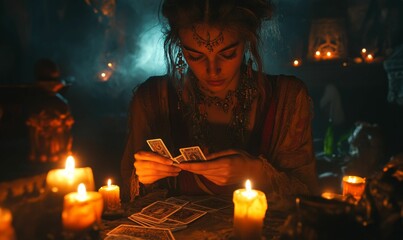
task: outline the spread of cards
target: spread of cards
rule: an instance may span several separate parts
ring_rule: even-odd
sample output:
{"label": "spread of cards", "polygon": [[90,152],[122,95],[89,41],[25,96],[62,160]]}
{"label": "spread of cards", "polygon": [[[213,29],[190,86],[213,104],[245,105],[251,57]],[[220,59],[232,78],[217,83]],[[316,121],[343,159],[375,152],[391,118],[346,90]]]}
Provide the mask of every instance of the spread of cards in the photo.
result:
{"label": "spread of cards", "polygon": [[147,142],[152,151],[157,153],[162,156],[172,159],[174,161],[179,164],[179,163],[183,162],[206,160],[206,158],[199,146],[195,146],[183,148],[180,148],[181,155],[174,157],[173,157],[168,149],[164,143],[162,139],[149,139],[151,140],[147,140]]}
{"label": "spread of cards", "polygon": [[140,212],[132,214],[128,218],[135,223],[133,224],[122,224],[107,233],[107,237],[104,239],[153,239],[170,240],[174,239],[172,232],[186,228],[189,224],[205,215],[208,211],[215,211],[232,206],[232,203],[218,198],[212,197],[194,202],[192,202],[178,198],[172,197],[162,201],[157,201],[143,208]]}

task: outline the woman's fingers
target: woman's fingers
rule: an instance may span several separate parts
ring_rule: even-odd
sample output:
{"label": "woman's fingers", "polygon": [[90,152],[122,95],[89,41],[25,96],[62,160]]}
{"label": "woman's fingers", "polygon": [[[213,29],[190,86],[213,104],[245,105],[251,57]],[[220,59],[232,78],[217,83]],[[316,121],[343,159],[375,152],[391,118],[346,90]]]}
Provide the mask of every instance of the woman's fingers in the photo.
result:
{"label": "woman's fingers", "polygon": [[145,160],[146,161],[142,160],[138,161],[135,161],[134,165],[136,169],[136,172],[141,171],[145,171],[143,170],[148,169],[155,172],[180,172],[181,170],[182,169],[173,165],[172,164],[172,160],[170,164],[171,165],[167,165],[156,162]]}
{"label": "woman's fingers", "polygon": [[157,154],[153,152],[145,151],[140,151],[136,153],[135,152],[134,157],[136,161],[138,160],[149,161],[158,163],[166,165],[172,165],[173,161],[173,160],[164,157]]}
{"label": "woman's fingers", "polygon": [[174,165],[172,160],[161,156],[157,154],[152,152],[140,151],[134,155],[135,160],[134,162],[134,166],[136,170],[136,174],[139,178],[139,181],[144,184],[148,184],[153,183],[158,180],[166,177],[177,176],[181,170],[180,168]]}
{"label": "woman's fingers", "polygon": [[173,177],[178,175],[180,173],[171,173],[173,174],[163,175],[142,175],[137,177],[139,177],[139,181],[144,184],[150,184],[155,182],[163,178],[168,177]]}

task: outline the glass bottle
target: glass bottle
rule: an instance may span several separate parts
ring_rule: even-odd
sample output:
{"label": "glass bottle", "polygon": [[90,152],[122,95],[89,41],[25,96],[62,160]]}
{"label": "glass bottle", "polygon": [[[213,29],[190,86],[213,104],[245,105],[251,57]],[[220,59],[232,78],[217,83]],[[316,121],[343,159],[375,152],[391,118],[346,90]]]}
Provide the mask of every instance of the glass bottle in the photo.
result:
{"label": "glass bottle", "polygon": [[323,150],[325,155],[328,156],[332,156],[334,152],[334,134],[333,123],[332,118],[329,118],[328,123],[328,124],[324,138],[324,146],[323,144],[324,149]]}

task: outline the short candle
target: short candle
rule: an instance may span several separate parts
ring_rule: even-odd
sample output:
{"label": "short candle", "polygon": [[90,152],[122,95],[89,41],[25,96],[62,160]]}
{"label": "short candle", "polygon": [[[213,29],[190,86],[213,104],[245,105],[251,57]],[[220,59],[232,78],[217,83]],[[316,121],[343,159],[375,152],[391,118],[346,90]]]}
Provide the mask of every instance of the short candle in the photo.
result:
{"label": "short candle", "polygon": [[234,235],[236,239],[261,239],[261,235],[263,226],[263,222],[267,208],[267,202],[265,194],[262,191],[252,190],[251,186],[251,182],[247,180],[245,185],[245,189],[239,189],[233,192],[234,212]]}
{"label": "short candle", "polygon": [[99,189],[99,193],[101,193],[104,203],[104,208],[105,212],[111,212],[119,210],[121,208],[120,197],[120,190],[119,186],[115,185],[111,185],[111,179],[108,179],[107,185],[103,186]]}
{"label": "short candle", "polygon": [[365,178],[363,178],[356,176],[344,176],[343,179],[342,183],[343,189],[343,194],[344,196],[351,195],[357,200],[359,200],[364,191],[365,187]]}
{"label": "short candle", "polygon": [[75,168],[75,162],[74,157],[70,156],[66,158],[66,165],[64,169],[54,169],[49,171],[47,175],[46,182],[48,191],[59,194],[63,196],[68,193],[76,191],[79,183],[85,183],[88,190],[92,191],[95,189],[93,176],[92,169],[88,167],[84,168]]}
{"label": "short candle", "polygon": [[73,192],[66,195],[64,198],[62,217],[63,228],[68,231],[79,232],[90,228],[93,224],[100,224],[103,207],[103,203],[101,194],[97,192],[87,192],[84,184],[80,183],[78,187],[77,192]]}

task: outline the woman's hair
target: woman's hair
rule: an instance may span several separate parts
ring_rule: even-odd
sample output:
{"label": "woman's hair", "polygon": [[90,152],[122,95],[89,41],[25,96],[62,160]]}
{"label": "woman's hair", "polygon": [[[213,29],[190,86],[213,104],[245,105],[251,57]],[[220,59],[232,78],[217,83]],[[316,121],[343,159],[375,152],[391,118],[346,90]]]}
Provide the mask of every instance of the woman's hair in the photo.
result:
{"label": "woman's hair", "polygon": [[262,70],[262,61],[258,49],[260,42],[260,31],[263,21],[271,18],[272,12],[272,8],[270,0],[162,0],[161,12],[166,21],[164,25],[164,31],[165,39],[164,41],[165,55],[167,62],[167,73],[173,76],[175,73],[175,62],[179,47],[179,29],[190,27],[195,24],[206,23],[210,25],[227,29],[239,33],[249,46],[251,54],[256,63],[258,72],[260,77]]}

